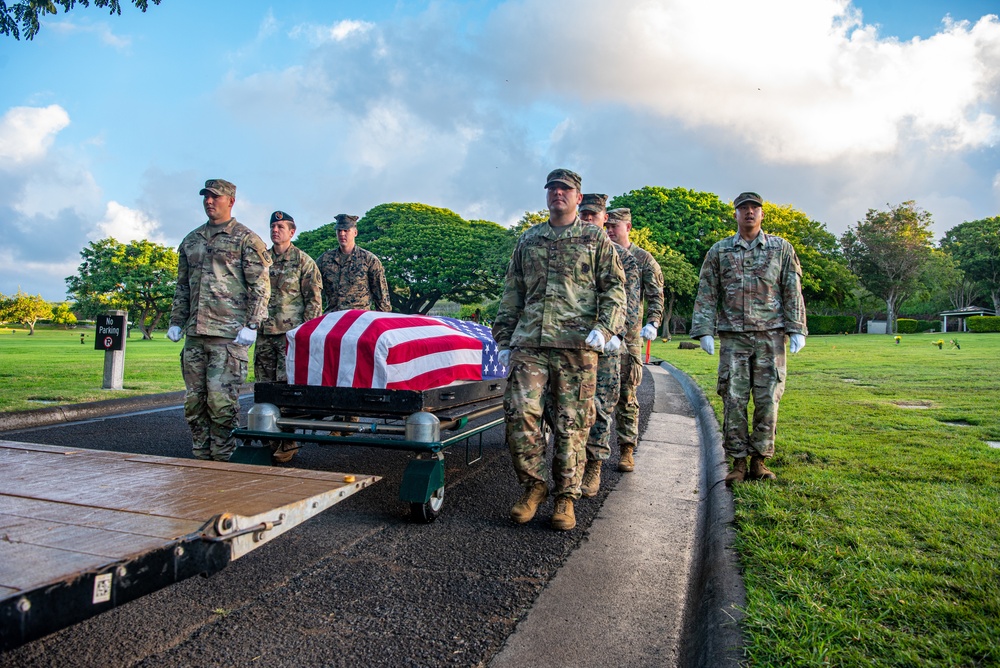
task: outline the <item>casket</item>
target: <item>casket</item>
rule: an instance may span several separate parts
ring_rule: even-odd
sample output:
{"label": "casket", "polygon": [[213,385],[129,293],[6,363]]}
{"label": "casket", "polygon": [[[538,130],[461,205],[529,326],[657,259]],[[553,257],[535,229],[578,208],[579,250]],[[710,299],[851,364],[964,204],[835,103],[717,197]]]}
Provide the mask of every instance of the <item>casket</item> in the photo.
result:
{"label": "casket", "polygon": [[497,360],[497,347],[488,328],[477,323],[448,318],[357,310],[333,312],[306,322],[287,333],[286,370],[289,384],[363,388],[422,390],[445,386],[457,381],[475,381],[506,377],[506,371]]}

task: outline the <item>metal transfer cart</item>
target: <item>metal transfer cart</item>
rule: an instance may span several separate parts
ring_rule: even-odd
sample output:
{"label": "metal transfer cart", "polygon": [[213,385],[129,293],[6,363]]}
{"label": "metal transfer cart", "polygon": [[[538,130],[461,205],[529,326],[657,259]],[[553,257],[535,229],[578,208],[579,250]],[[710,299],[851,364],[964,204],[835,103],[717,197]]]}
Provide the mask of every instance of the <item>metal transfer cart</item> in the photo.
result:
{"label": "metal transfer cart", "polygon": [[[255,384],[255,404],[249,411],[247,428],[232,432],[243,443],[236,448],[230,462],[271,465],[271,441],[282,441],[282,447],[297,448],[302,443],[363,446],[408,451],[415,454],[403,473],[399,499],[410,504],[412,520],[425,523],[433,522],[440,514],[444,500],[444,450],[457,443],[466,442],[466,464],[474,464],[482,458],[482,434],[503,422],[502,396],[507,382],[504,378],[480,381],[460,381],[447,386],[420,391],[353,388],[262,383]],[[474,435],[479,437],[478,452],[473,454],[469,441]],[[351,418],[376,418],[372,421],[351,421]],[[443,438],[442,432],[454,432]]]}

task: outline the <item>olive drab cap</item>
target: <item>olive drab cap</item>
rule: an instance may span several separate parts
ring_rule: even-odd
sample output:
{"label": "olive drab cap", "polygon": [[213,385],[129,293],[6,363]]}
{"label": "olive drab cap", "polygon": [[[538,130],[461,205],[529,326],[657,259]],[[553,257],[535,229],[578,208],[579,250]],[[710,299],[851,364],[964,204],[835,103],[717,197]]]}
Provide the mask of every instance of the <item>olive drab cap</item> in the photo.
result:
{"label": "olive drab cap", "polygon": [[210,193],[215,195],[235,197],[236,191],[236,186],[230,182],[222,179],[210,179],[205,182],[205,186],[198,194],[204,196]]}
{"label": "olive drab cap", "polygon": [[608,197],[606,194],[593,193],[583,194],[583,198],[578,210],[582,211],[590,211],[599,213],[603,213],[607,210],[606,205]]}
{"label": "olive drab cap", "polygon": [[742,204],[749,202],[755,203],[759,206],[763,206],[763,201],[760,195],[754,192],[743,192],[736,197],[733,203],[734,208],[738,208]]}
{"label": "olive drab cap", "polygon": [[571,170],[561,169],[556,169],[549,173],[546,180],[545,187],[547,189],[555,183],[560,183],[570,188],[580,190],[582,184],[582,180],[580,176]]}
{"label": "olive drab cap", "polygon": [[336,223],[335,230],[346,230],[353,229],[357,227],[358,216],[346,214],[338,214],[335,218]]}
{"label": "olive drab cap", "polygon": [[294,218],[290,215],[284,212],[279,210],[272,213],[270,219],[269,223],[272,224],[279,221],[286,221],[294,226]]}
{"label": "olive drab cap", "polygon": [[631,212],[629,208],[618,208],[608,211],[608,223],[631,223],[632,221]]}

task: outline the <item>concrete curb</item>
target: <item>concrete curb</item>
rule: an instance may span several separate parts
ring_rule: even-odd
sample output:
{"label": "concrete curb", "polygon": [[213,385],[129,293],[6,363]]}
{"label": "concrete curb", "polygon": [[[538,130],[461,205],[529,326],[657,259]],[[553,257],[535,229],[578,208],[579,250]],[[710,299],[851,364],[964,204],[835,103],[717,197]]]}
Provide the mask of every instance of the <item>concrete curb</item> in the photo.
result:
{"label": "concrete curb", "polygon": [[[185,391],[112,399],[85,403],[57,406],[31,410],[6,413],[0,413],[0,432],[13,431],[104,417],[110,415],[135,412],[182,405],[184,401]],[[246,384],[240,388],[240,395],[253,391],[253,384]]]}
{"label": "concrete curb", "polygon": [[701,389],[689,376],[666,362],[660,364],[679,382],[696,415],[702,450],[701,489],[706,491],[701,505],[688,606],[680,665],[710,668],[726,666],[738,667],[746,659],[743,650],[744,643],[740,627],[746,602],[746,594],[740,573],[740,566],[733,548],[735,533],[733,528],[734,514],[733,497],[723,482],[727,468],[719,426],[713,409]]}

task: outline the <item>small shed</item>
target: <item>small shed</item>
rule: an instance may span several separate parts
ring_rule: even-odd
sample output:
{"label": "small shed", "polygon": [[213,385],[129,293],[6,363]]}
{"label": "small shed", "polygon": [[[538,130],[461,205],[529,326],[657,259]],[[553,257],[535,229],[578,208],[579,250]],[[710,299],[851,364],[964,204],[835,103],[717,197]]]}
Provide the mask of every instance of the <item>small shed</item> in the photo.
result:
{"label": "small shed", "polygon": [[939,314],[942,319],[942,333],[948,332],[948,317],[956,318],[960,320],[960,327],[959,331],[967,332],[966,318],[973,316],[994,316],[995,312],[993,310],[977,306],[971,306],[960,309],[943,312]]}

